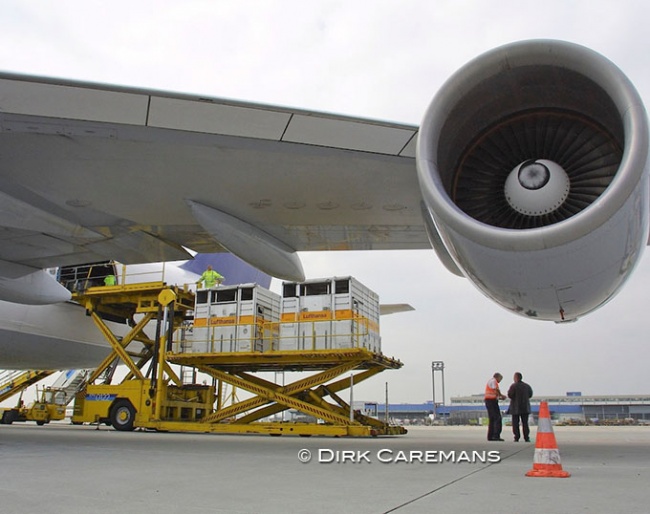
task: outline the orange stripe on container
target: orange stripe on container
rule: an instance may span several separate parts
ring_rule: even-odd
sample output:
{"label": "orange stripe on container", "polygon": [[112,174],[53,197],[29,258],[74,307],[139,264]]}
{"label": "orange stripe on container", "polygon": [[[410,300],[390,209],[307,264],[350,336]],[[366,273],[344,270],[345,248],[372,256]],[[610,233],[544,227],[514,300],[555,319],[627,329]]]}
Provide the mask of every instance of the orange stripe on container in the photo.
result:
{"label": "orange stripe on container", "polygon": [[332,311],[308,311],[306,312],[301,312],[299,317],[300,321],[323,321],[332,319]]}
{"label": "orange stripe on container", "polygon": [[210,326],[223,326],[236,325],[236,317],[232,316],[228,316],[230,317],[216,317],[210,318],[209,323]]}

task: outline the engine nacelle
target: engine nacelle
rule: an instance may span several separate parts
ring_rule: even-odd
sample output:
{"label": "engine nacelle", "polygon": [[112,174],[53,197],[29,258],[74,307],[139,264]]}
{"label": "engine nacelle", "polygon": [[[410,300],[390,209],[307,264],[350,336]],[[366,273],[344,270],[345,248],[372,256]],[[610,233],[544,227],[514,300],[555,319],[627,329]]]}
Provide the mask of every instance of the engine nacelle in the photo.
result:
{"label": "engine nacelle", "polygon": [[584,47],[564,42],[540,40],[517,43],[498,48],[470,62],[449,79],[434,98],[423,119],[418,138],[417,165],[430,241],[449,269],[468,277],[483,293],[507,309],[535,319],[569,321],[594,310],[613,297],[633,270],[648,240],[648,123],[645,108],[633,85],[617,67],[602,56]]}

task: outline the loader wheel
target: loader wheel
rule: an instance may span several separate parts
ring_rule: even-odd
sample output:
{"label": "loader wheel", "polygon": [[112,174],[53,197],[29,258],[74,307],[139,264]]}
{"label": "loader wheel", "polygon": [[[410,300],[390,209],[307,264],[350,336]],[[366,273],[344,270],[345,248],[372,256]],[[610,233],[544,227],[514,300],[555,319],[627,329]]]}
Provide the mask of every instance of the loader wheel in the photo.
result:
{"label": "loader wheel", "polygon": [[136,411],[131,402],[125,399],[121,399],[116,401],[110,411],[110,422],[115,429],[119,431],[132,431],[134,428],[134,424]]}

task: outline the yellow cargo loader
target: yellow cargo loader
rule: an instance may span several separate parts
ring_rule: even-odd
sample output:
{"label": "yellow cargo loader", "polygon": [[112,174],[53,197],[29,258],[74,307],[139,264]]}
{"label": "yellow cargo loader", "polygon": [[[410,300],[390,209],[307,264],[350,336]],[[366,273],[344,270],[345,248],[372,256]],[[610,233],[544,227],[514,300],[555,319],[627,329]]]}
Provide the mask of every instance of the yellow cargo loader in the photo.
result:
{"label": "yellow cargo loader", "polygon": [[[165,428],[165,424],[160,422],[161,418],[167,422],[200,422],[211,412],[216,397],[214,387],[201,385],[192,385],[178,386],[162,382],[157,388],[149,379],[132,379],[116,385],[89,385],[81,392],[76,395],[72,420],[73,424],[88,423],[103,423],[111,425],[117,430],[130,431],[137,427],[156,429]],[[161,403],[157,407],[156,402]]]}
{"label": "yellow cargo loader", "polygon": [[0,419],[0,423],[5,424],[11,424],[15,422],[35,421],[37,425],[43,425],[53,421],[64,420],[66,413],[66,408],[67,402],[65,398],[65,392],[60,390],[49,388],[45,388],[41,391],[40,398],[33,402],[28,406],[24,406],[21,395],[17,406],[13,408],[6,408],[1,410]]}
{"label": "yellow cargo loader", "polygon": [[[321,348],[314,344],[302,348],[282,349],[271,344],[280,334],[279,320],[252,323],[248,317],[240,322],[228,315],[225,326],[241,331],[231,348],[216,348],[216,338],[203,341],[202,330],[209,326],[222,326],[219,319],[211,317],[197,323],[195,296],[189,289],[152,282],[88,288],[72,297],[84,307],[113,350],[89,376],[84,387],[76,393],[72,424],[107,424],[120,431],[139,429],[165,431],[215,433],[249,433],[279,435],[377,436],[406,434],[406,429],[364,415],[342,399],[339,393],[387,369],[400,369],[403,363],[365,346]],[[292,408],[319,421],[311,423],[268,421],[279,413]],[[288,372],[307,372],[294,382],[280,384],[255,374]],[[104,320],[117,319],[129,320],[130,331],[118,337]],[[252,395],[240,401],[235,396],[227,406],[223,392],[226,386],[246,391]],[[119,362],[127,366],[128,372],[120,383],[112,383],[114,365]],[[305,334],[315,334],[314,321],[287,320],[293,327],[305,325]],[[201,291],[207,301],[219,292],[225,293],[229,303],[235,289]],[[196,384],[196,373],[204,373],[212,383]],[[346,324],[349,338],[361,329],[351,323]],[[141,342],[142,350],[134,353],[129,347],[132,341]],[[145,330],[150,322],[155,325],[155,337],[151,337]],[[238,296],[256,297],[248,288]],[[198,339],[188,340],[188,333],[195,331]],[[290,338],[295,342],[299,339],[297,333]]]}

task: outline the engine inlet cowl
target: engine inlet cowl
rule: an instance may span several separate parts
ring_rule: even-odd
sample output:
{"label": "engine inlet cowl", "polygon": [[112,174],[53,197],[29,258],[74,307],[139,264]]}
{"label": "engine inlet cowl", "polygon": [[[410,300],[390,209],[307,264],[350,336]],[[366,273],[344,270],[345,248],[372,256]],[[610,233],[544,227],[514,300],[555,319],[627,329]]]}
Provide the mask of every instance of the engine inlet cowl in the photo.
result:
{"label": "engine inlet cowl", "polygon": [[423,118],[418,135],[416,158],[428,232],[433,247],[452,272],[462,274],[488,297],[505,308],[528,318],[559,321],[573,320],[603,305],[619,290],[638,261],[648,240],[649,195],[648,178],[649,131],[647,113],[637,92],[624,74],[606,58],[582,46],[559,41],[536,40],[513,43],[479,56],[454,74],[436,94]]}

